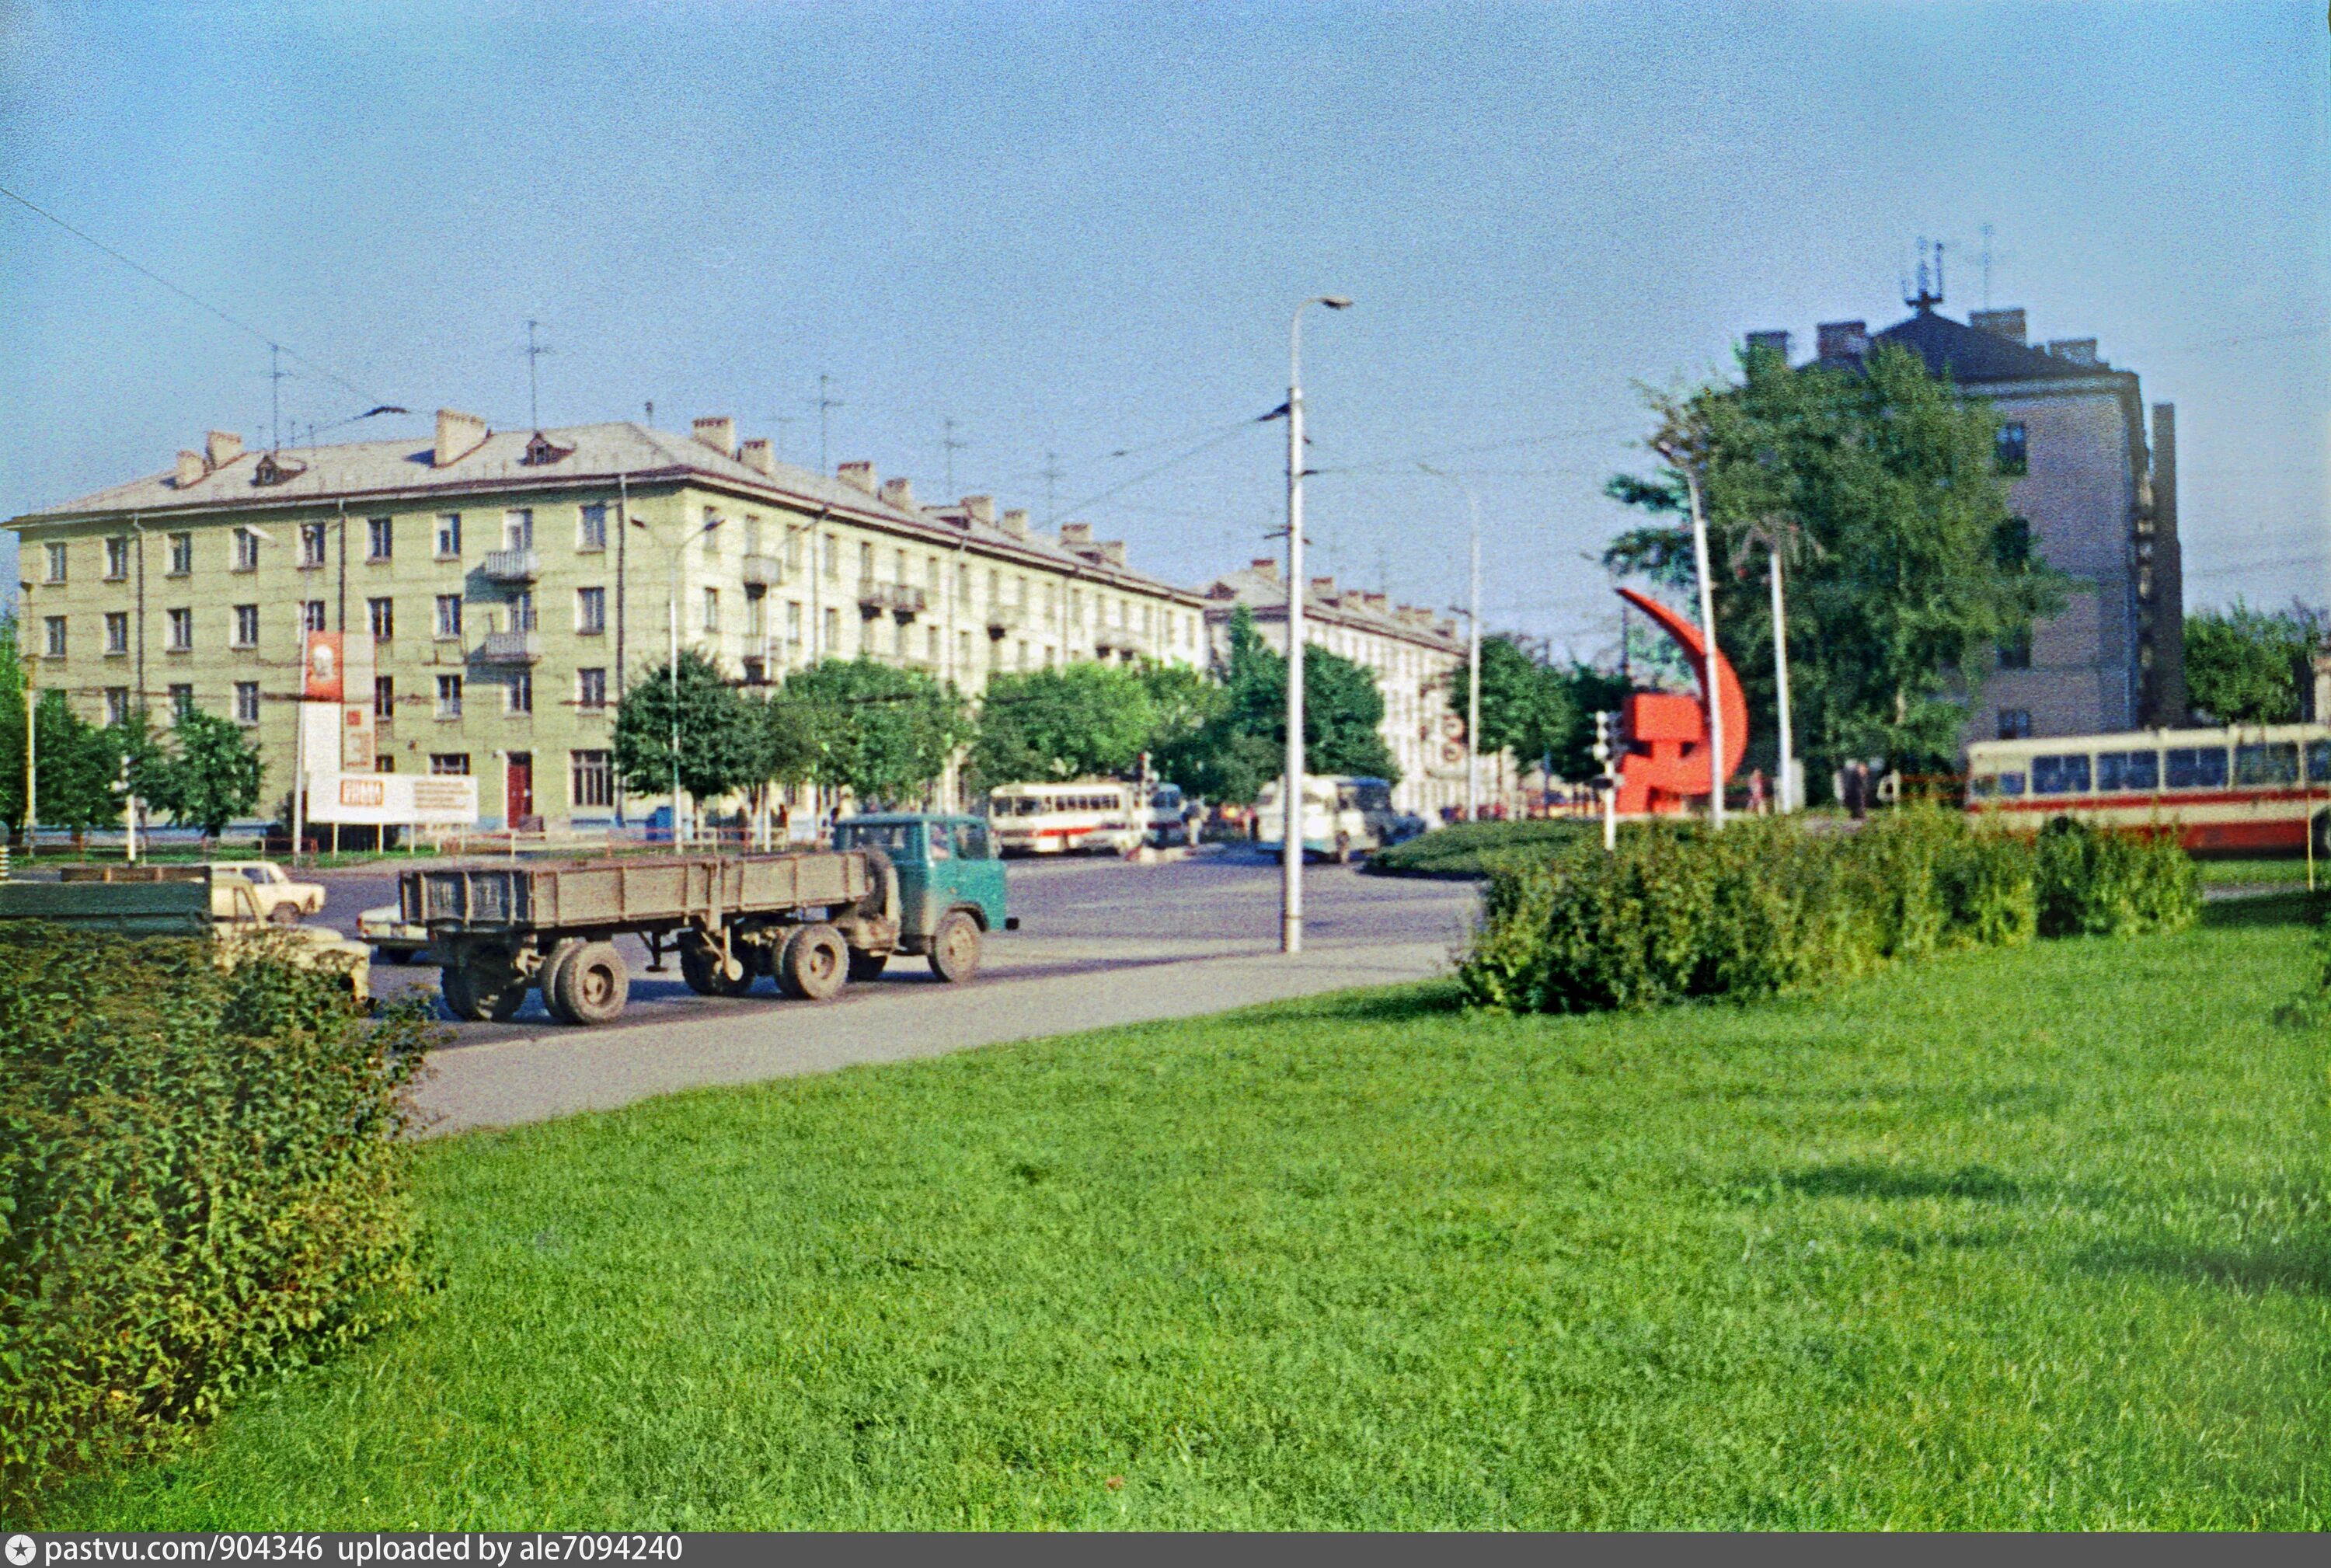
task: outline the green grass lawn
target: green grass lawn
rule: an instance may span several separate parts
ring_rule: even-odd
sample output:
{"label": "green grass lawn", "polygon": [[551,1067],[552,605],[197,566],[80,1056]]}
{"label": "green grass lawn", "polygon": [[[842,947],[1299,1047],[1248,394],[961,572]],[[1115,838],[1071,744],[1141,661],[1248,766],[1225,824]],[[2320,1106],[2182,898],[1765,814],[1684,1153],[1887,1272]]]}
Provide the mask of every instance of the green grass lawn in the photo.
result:
{"label": "green grass lawn", "polygon": [[[2309,868],[2302,856],[2277,858],[2197,859],[2199,875],[2204,886],[2238,887],[2287,886],[2305,888]],[[2315,868],[2317,888],[2331,886],[2331,865],[2318,860]]]}
{"label": "green grass lawn", "polygon": [[176,1459],[83,1482],[55,1507],[57,1527],[1843,1526],[2322,1528],[2331,1521],[2331,1192],[2326,1177],[2326,1033],[2276,1016],[2305,983],[2307,940],[2293,898],[2226,905],[2186,935],[1957,955],[1807,1002],[1578,1019],[1462,1017],[1443,984],[1361,993],[661,1101],[430,1146],[422,1174],[450,1279],[427,1323],[251,1396]]}
{"label": "green grass lawn", "polygon": [[1503,822],[1460,822],[1437,829],[1370,856],[1365,870],[1382,874],[1481,875],[1487,860],[1509,853],[1540,858],[1601,831],[1599,822],[1576,818]]}

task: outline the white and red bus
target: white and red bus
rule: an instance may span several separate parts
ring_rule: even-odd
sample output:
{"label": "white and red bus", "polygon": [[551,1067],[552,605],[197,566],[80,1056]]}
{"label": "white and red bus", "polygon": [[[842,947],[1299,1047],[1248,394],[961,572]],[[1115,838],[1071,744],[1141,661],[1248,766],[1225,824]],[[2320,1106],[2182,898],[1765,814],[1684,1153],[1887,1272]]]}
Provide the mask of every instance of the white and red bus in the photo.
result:
{"label": "white and red bus", "polygon": [[1006,855],[1066,853],[1090,851],[1124,854],[1139,846],[1147,832],[1146,815],[1135,785],[1111,780],[1090,780],[1062,784],[1041,783],[1006,784],[990,792],[988,818],[998,852]]}
{"label": "white and red bus", "polygon": [[2317,853],[2331,853],[2331,725],[2309,724],[2145,731],[1974,743],[1969,749],[1968,809],[2039,825],[2057,814],[2116,826],[2174,825],[2188,850],[2224,851],[2302,851],[2311,822]]}

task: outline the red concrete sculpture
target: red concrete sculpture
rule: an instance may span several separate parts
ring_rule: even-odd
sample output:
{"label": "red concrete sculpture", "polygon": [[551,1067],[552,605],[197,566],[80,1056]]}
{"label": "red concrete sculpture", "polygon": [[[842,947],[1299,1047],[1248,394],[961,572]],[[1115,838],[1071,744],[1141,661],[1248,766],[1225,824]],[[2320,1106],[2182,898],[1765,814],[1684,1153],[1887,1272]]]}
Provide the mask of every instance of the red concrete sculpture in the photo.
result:
{"label": "red concrete sculpture", "polygon": [[1725,777],[1728,780],[1746,751],[1748,725],[1745,695],[1736,675],[1719,648],[1713,652],[1714,679],[1710,681],[1708,650],[1698,628],[1663,604],[1632,589],[1620,588],[1621,595],[1645,613],[1681,647],[1700,679],[1702,698],[1649,691],[1631,692],[1624,709],[1628,748],[1621,762],[1617,809],[1622,814],[1681,812],[1689,801],[1711,793],[1706,703],[1712,698],[1722,704]]}

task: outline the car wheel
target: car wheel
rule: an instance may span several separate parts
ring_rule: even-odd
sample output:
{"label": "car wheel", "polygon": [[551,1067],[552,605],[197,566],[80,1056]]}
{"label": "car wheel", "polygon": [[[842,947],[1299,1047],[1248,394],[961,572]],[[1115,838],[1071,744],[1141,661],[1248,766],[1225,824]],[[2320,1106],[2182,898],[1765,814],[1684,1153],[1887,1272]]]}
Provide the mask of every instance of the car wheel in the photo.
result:
{"label": "car wheel", "polygon": [[269,911],[268,919],[271,924],[281,927],[296,926],[300,920],[300,911],[292,904],[286,902],[278,904]]}
{"label": "car wheel", "polygon": [[831,999],[842,990],[849,979],[849,949],[840,932],[830,924],[817,923],[803,927],[786,945],[779,959],[778,978],[781,986],[790,997],[819,1002]]}
{"label": "car wheel", "polygon": [[593,1025],[608,1022],[621,1014],[628,1001],[628,970],[622,957],[611,943],[602,941],[581,944],[559,970],[557,1004],[561,1015],[577,1024]]}
{"label": "car wheel", "polygon": [[977,923],[965,911],[952,910],[941,918],[930,941],[928,962],[933,975],[948,984],[966,984],[975,974],[981,956],[982,936]]}

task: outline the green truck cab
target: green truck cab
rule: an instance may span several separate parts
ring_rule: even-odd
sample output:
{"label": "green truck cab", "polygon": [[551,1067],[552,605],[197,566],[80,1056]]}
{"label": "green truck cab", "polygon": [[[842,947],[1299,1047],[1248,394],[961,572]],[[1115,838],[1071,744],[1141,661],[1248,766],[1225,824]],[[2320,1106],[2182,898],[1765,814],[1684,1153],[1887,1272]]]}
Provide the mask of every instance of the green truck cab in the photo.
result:
{"label": "green truck cab", "polygon": [[[879,851],[888,868],[884,899],[898,927],[897,951],[925,955],[935,974],[950,982],[965,979],[976,969],[985,932],[1017,928],[1017,920],[1007,913],[1004,866],[995,853],[986,822],[976,816],[885,812],[844,818],[834,824],[832,843],[836,850]],[[888,956],[852,953],[853,978],[872,978]]]}

